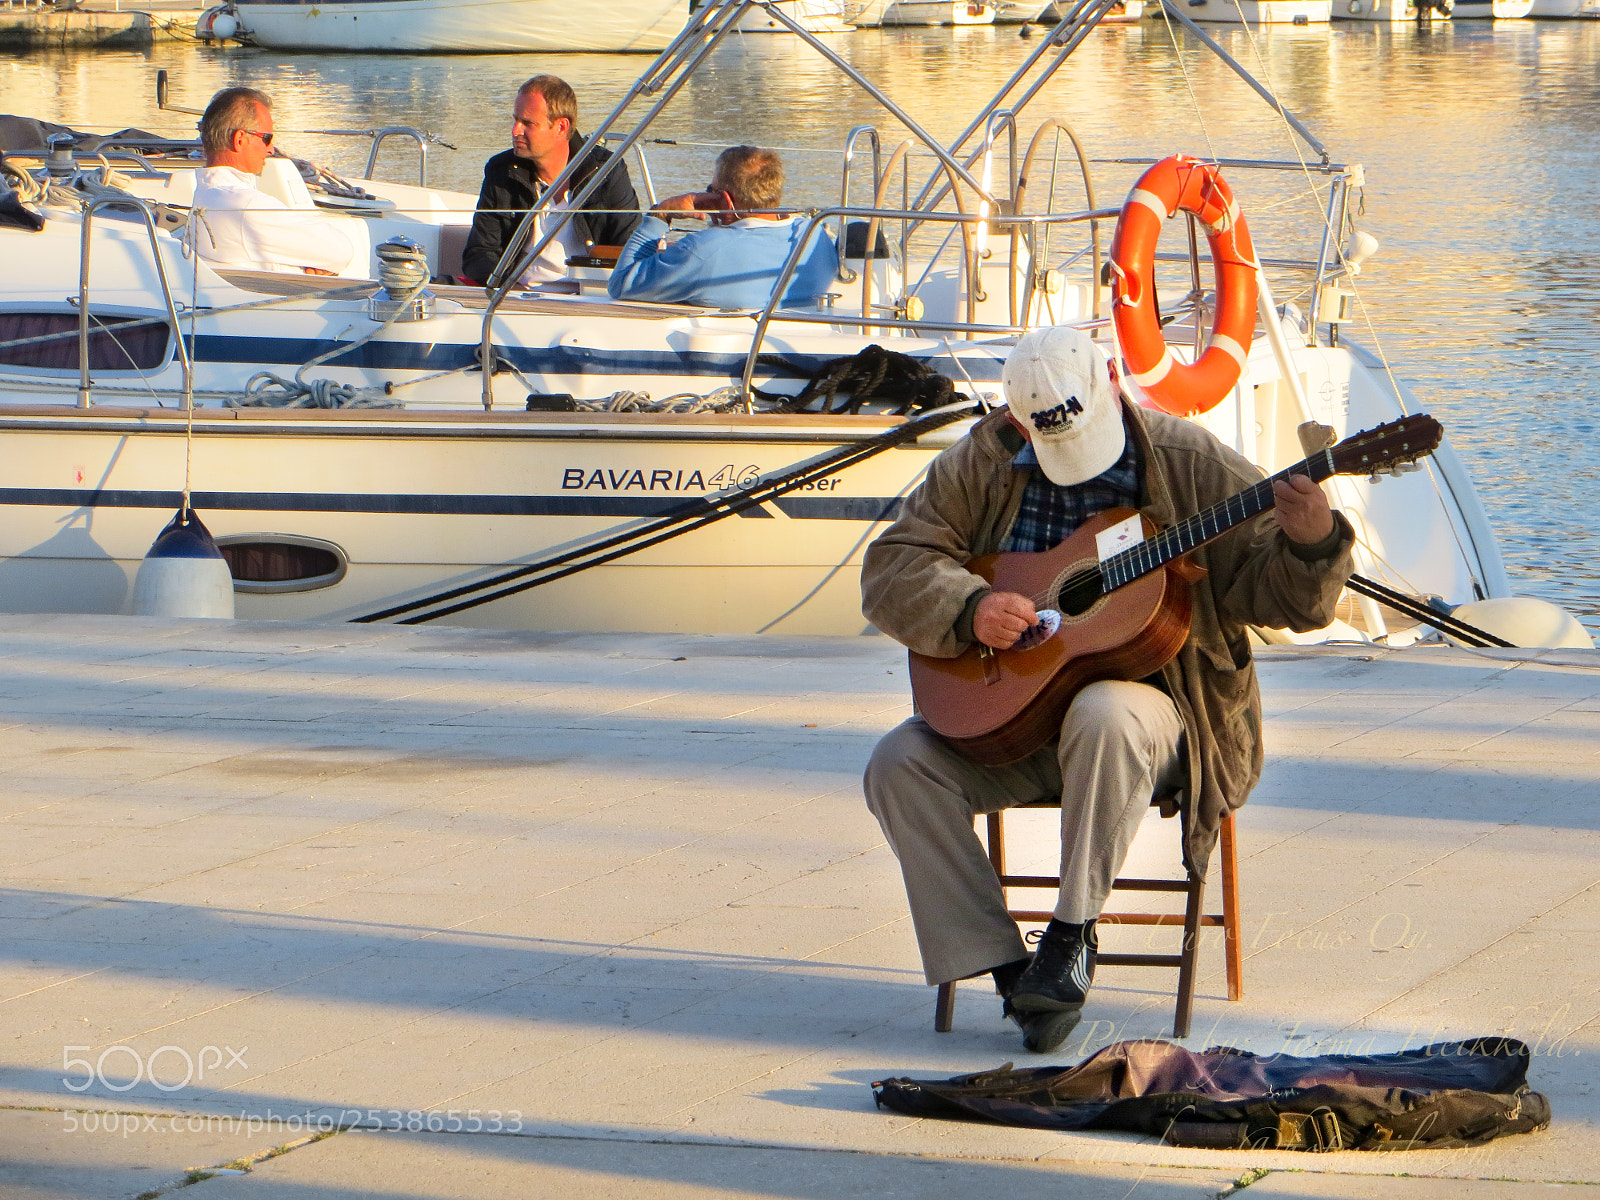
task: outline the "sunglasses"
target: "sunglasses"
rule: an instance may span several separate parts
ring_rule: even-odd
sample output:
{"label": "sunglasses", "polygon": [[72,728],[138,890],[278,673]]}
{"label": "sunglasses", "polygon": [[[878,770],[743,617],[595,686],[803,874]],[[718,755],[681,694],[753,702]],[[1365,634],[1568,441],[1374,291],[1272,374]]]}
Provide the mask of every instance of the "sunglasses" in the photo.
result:
{"label": "sunglasses", "polygon": [[274,137],[274,133],[264,133],[251,129],[241,129],[240,131],[253,135],[261,139],[264,147],[271,147],[273,143]]}

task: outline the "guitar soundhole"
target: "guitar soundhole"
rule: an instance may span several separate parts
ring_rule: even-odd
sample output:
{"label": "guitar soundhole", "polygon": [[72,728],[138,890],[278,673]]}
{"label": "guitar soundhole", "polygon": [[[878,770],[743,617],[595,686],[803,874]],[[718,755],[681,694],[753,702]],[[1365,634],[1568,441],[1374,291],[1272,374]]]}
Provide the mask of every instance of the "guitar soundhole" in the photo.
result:
{"label": "guitar soundhole", "polygon": [[1102,581],[1098,571],[1091,570],[1078,572],[1064,580],[1058,594],[1056,607],[1064,614],[1074,616],[1084,613],[1102,597]]}

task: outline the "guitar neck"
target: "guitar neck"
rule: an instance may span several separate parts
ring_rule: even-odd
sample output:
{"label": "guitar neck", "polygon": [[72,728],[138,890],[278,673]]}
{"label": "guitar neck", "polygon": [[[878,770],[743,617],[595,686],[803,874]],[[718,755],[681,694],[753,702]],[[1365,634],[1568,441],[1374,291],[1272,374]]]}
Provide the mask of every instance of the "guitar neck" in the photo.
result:
{"label": "guitar neck", "polygon": [[1240,525],[1253,519],[1274,505],[1273,483],[1298,475],[1306,476],[1319,483],[1336,473],[1331,450],[1324,450],[1180,522],[1149,539],[1100,563],[1102,594],[1108,593],[1156,570],[1187,553],[1220,537]]}

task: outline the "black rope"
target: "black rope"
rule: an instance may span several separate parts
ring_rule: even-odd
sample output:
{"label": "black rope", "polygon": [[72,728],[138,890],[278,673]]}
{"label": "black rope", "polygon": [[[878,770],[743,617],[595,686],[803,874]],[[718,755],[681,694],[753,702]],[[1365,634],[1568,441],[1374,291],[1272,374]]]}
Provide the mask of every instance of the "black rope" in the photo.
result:
{"label": "black rope", "polygon": [[[682,510],[643,527],[501,573],[491,578],[352,619],[356,623],[371,623],[412,613],[398,624],[416,624],[459,612],[542,585],[637,552],[747,510],[917,438],[944,425],[975,415],[980,409],[975,405],[929,415],[906,423],[866,441],[839,447],[809,465],[791,468],[742,494],[686,501]],[[455,600],[461,601],[423,614],[416,611]]]}
{"label": "black rope", "polygon": [[[778,403],[777,412],[819,411],[826,413],[856,414],[868,401],[893,405],[893,415],[904,415],[913,411],[937,409],[958,401],[952,380],[936,371],[922,360],[872,343],[856,354],[828,360],[812,373],[774,354],[758,355],[757,364],[781,369],[808,378],[802,390],[793,396],[757,390],[757,395],[765,401]],[[810,410],[808,406],[820,395],[823,399],[819,410]],[[842,393],[850,398],[834,404]]]}

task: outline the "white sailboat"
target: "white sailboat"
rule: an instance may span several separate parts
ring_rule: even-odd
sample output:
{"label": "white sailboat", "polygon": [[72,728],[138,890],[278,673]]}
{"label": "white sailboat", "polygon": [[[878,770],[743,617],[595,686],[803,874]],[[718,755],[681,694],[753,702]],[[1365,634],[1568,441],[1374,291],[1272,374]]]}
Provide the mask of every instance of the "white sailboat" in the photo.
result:
{"label": "white sailboat", "polygon": [[[1072,154],[1057,120],[1042,120],[1013,163],[1000,144],[1018,93],[1061,68],[1110,2],[1082,0],[958,136],[946,145],[808,32],[797,33],[875,99],[914,139],[840,187],[845,203],[809,215],[813,227],[867,223],[845,246],[834,291],[810,308],[727,311],[609,301],[597,266],[580,260],[560,292],[432,286],[426,297],[393,275],[394,235],[404,234],[433,274],[448,274],[473,197],[368,179],[369,199],[300,192],[288,178],[266,179],[312,220],[362,228],[372,281],[216,270],[186,257],[176,236],[195,169],[186,146],[58,158],[51,192],[42,165],[26,178],[42,199],[44,229],[0,228],[0,504],[0,610],[119,611],[142,554],[183,499],[200,511],[232,562],[240,617],[438,620],[500,628],[859,633],[859,556],[941,449],[961,436],[977,401],[998,402],[1000,365],[1021,329],[1069,322],[1109,335],[1105,289],[1096,282],[1113,208],[1065,209],[1026,185],[1035,155]],[[1195,419],[1269,472],[1303,457],[1298,428],[1312,420],[1343,436],[1419,409],[1384,363],[1340,334],[1362,244],[1348,201],[1360,168],[1339,163],[1286,112],[1313,152],[1327,211],[1303,233],[1303,258],[1274,258],[1271,272],[1315,301],[1306,313],[1276,305],[1263,268],[1256,332],[1243,335],[1239,381]],[[1358,569],[1401,590],[1460,603],[1510,592],[1492,532],[1462,464],[1446,443],[1425,471],[1376,483],[1344,478],[1329,486],[1358,529]],[[859,411],[784,411],[807,378],[876,345],[944,377],[965,400],[905,417],[873,393]],[[628,125],[631,110],[668,102],[686,85],[694,50],[733,33],[751,5],[719,0],[703,9],[597,130],[619,154],[639,149],[649,120]],[[1177,255],[1196,281],[1187,299],[1166,305],[1165,350],[1179,364],[1206,352],[1204,258]],[[1406,638],[1393,613],[1352,595],[1328,636]],[[1222,160],[1248,214],[1251,172],[1286,164]],[[938,168],[908,181],[910,208],[881,206],[901,193],[913,146]],[[338,407],[259,407],[261,371],[278,400]],[[524,254],[558,234],[552,218]],[[859,128],[843,161],[861,163]],[[106,176],[101,154],[125,174]]]}
{"label": "white sailboat", "polygon": [[[1115,0],[1112,6],[1101,19],[1100,24],[1133,24],[1142,19],[1145,9],[1144,0]],[[1057,0],[1051,0],[1039,14],[1039,22],[1052,24],[1063,19],[1067,12]],[[1069,2],[1066,7],[1069,11],[1072,6]]]}
{"label": "white sailboat", "polygon": [[665,48],[683,27],[687,12],[684,0],[612,0],[597,6],[573,5],[560,0],[344,0],[286,3],[275,0],[230,0],[226,8],[239,20],[239,36],[247,35],[260,45],[271,49],[357,52],[534,53],[571,52],[657,52]]}
{"label": "white sailboat", "polygon": [[1415,0],[1333,0],[1330,19],[1338,21],[1362,21],[1384,23],[1397,23],[1447,19],[1454,15],[1453,10],[1444,6],[1436,7],[1426,4],[1419,7]]}
{"label": "white sailboat", "polygon": [[880,24],[887,26],[961,26],[994,24],[996,15],[996,6],[988,0],[891,0],[884,11]]}
{"label": "white sailboat", "polygon": [[[847,32],[856,27],[845,18],[846,0],[776,0],[785,13],[809,33],[836,33]],[[746,14],[737,27],[740,33],[773,33],[790,32],[790,28],[769,10],[754,7]]]}
{"label": "white sailboat", "polygon": [[1199,0],[1198,4],[1191,0],[1186,9],[1187,15],[1197,23],[1236,24],[1242,22],[1252,25],[1269,24],[1307,25],[1328,23],[1332,17],[1333,0]]}
{"label": "white sailboat", "polygon": [[1532,7],[1529,15],[1535,18],[1556,19],[1600,19],[1600,0],[1532,0]]}
{"label": "white sailboat", "polygon": [[[1054,0],[1050,0],[1042,6],[1038,0],[1002,0],[996,6],[994,24],[1011,25],[1031,24],[1046,20],[1045,11],[1054,5]],[[1054,20],[1059,21],[1059,16]]]}
{"label": "white sailboat", "polygon": [[1522,19],[1532,15],[1533,0],[1457,0],[1451,11],[1452,20]]}

